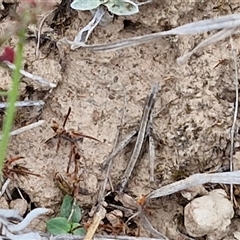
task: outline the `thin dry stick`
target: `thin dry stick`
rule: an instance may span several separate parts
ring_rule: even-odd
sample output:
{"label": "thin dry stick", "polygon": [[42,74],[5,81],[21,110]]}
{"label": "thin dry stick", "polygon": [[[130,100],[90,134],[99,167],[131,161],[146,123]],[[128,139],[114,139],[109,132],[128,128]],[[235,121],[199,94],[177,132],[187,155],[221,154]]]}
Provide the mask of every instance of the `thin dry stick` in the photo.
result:
{"label": "thin dry stick", "polygon": [[212,183],[233,184],[240,184],[240,171],[234,171],[232,172],[215,173],[209,174],[204,173],[202,174],[195,174],[183,180],[178,181],[159,188],[153,191],[149,194],[147,195],[147,199],[156,198],[165,196],[184,190],[195,186],[204,184],[208,183]]}
{"label": "thin dry stick", "polygon": [[149,124],[149,137],[148,135],[149,141],[149,158],[150,174],[150,182],[154,182],[154,170],[155,156],[156,158],[155,151],[155,145],[153,135],[152,137],[153,131],[153,114],[151,111],[150,115],[149,120],[148,126]]}
{"label": "thin dry stick", "polygon": [[[6,187],[6,188],[3,193],[3,195],[5,191],[6,192],[7,198],[10,200],[12,200],[12,196],[8,188],[7,187],[9,184],[8,182],[6,185]],[[0,178],[0,183],[2,186],[3,188],[3,185],[1,184],[3,184],[5,180],[4,179],[3,175],[1,175]],[[9,180],[7,179],[6,181],[10,181],[10,178]],[[1,198],[1,194],[0,196]]]}
{"label": "thin dry stick", "polygon": [[88,240],[93,239],[93,237],[101,221],[105,216],[106,215],[106,211],[104,207],[100,205],[99,208],[98,213],[97,211],[95,215],[94,216],[93,221],[89,228],[88,229],[88,230],[84,238],[84,240]]}
{"label": "thin dry stick", "polygon": [[[32,129],[42,125],[45,121],[43,120],[39,120],[39,121],[28,125],[21,128],[15,130],[11,132],[10,131],[10,136],[12,136],[17,135],[21,133]],[[2,137],[2,136],[1,134],[0,137],[0,141]]]}
{"label": "thin dry stick", "polygon": [[86,45],[82,47],[88,48],[94,51],[105,51],[116,50],[132,46],[135,46],[153,41],[163,37],[163,36],[174,35],[183,35],[196,34],[214,30],[239,28],[240,24],[240,14],[232,14],[223,16],[216,18],[189,23],[172,29],[168,31],[159,32],[142,36],[135,37],[114,42],[105,44]]}
{"label": "thin dry stick", "polygon": [[[30,73],[22,69],[21,68],[20,72],[22,75],[34,81],[36,81],[41,84],[44,85],[46,85],[52,88],[55,88],[57,85],[54,83],[52,83],[41,77]],[[9,68],[13,70],[15,69],[15,65],[8,61],[3,61],[3,63],[5,63]]]}
{"label": "thin dry stick", "polygon": [[[179,65],[185,64],[187,60],[191,57],[192,54],[204,47],[208,46],[217,42],[231,35],[236,32],[240,25],[240,14],[232,14],[230,15],[222,16],[222,17],[194,22],[172,29],[168,31],[160,32],[132,38],[128,39],[125,39],[111,43],[103,44],[84,45],[83,47],[88,48],[94,51],[107,51],[116,50],[132,46],[136,46],[142,44],[153,41],[167,35],[183,35],[200,33],[208,31],[215,30],[223,29],[223,30],[206,39],[190,52],[181,57],[177,59]],[[65,38],[65,44],[67,41]]]}
{"label": "thin dry stick", "polygon": [[102,167],[105,168],[112,160],[113,159],[129,144],[136,135],[138,131],[136,130],[134,130],[131,132],[120,142],[118,144],[113,150],[111,154],[106,158],[102,164]]}
{"label": "thin dry stick", "polygon": [[35,53],[36,55],[36,59],[40,58],[39,57],[39,51],[41,36],[41,31],[44,23],[48,16],[53,13],[56,9],[55,7],[54,9],[53,9],[45,14],[45,15],[41,20],[39,24],[38,30],[37,33],[37,44]]}
{"label": "thin dry stick", "polygon": [[157,92],[158,92],[159,88],[158,84],[154,84],[149,95],[147,96],[146,103],[143,113],[137,138],[135,146],[129,162],[127,167],[121,180],[119,186],[119,190],[121,193],[124,189],[131,175],[137,161],[141,152],[142,147],[145,137],[150,114],[154,105]]}
{"label": "thin dry stick", "polygon": [[24,198],[22,193],[20,189],[18,188],[20,187],[16,187],[17,191],[18,191],[19,195],[21,198],[21,199],[25,200],[25,198]]}
{"label": "thin dry stick", "polygon": [[[113,158],[109,158],[111,159],[108,162],[108,166],[104,181],[101,189],[99,193],[98,205],[99,204],[101,204],[104,198],[104,195],[106,188],[107,183],[110,179],[110,172],[112,164]],[[114,144],[113,151],[115,150],[119,137],[120,134],[118,129],[115,139],[115,143]]]}
{"label": "thin dry stick", "polygon": [[135,3],[139,6],[147,4],[152,2],[152,0],[147,0],[143,2],[141,2],[135,1]]}
{"label": "thin dry stick", "polygon": [[5,192],[7,188],[11,181],[9,178],[4,182],[4,184],[2,186],[0,193],[0,199],[2,196]]}
{"label": "thin dry stick", "polygon": [[196,47],[191,51],[178,58],[177,57],[177,62],[179,65],[183,65],[186,64],[187,60],[196,52],[199,51],[204,48],[208,46],[224,39],[228,37],[233,34],[233,33],[237,31],[238,28],[233,28],[231,29],[224,29],[211,36],[203,41]]}
{"label": "thin dry stick", "polygon": [[166,236],[156,230],[152,225],[148,219],[145,214],[142,214],[141,219],[141,223],[143,224],[144,228],[148,230],[153,236],[158,237],[159,240],[169,240]]}
{"label": "thin dry stick", "polygon": [[[44,101],[40,100],[41,101],[19,101],[15,102],[15,107],[22,107],[37,106],[43,106],[45,104]],[[3,108],[7,108],[9,104],[6,102],[2,103],[0,103],[0,109]]]}
{"label": "thin dry stick", "polygon": [[[104,192],[105,194],[106,186],[109,179],[110,181],[110,176],[109,176],[112,164],[112,162],[114,158],[123,148],[119,150],[119,148],[117,154],[116,152],[117,144],[119,140],[120,132],[121,131],[117,130],[117,134],[116,134],[114,146],[112,152],[109,156],[104,162],[105,162],[105,167],[107,163],[108,165],[108,166],[104,182],[103,181],[103,185],[99,194],[98,204],[99,204],[103,201],[104,197]],[[121,117],[120,120],[120,129],[123,123],[124,115],[126,107],[127,101],[126,94],[126,90],[124,86],[125,85],[122,85],[124,90],[124,100]],[[115,151],[115,155],[113,154]]]}
{"label": "thin dry stick", "polygon": [[[233,59],[234,59],[235,73],[235,99],[235,109],[234,113],[233,122],[231,130],[231,139],[230,156],[230,172],[234,171],[233,170],[233,161],[234,143],[234,138],[235,134],[236,126],[238,111],[238,103],[239,99],[238,88],[239,85],[238,80],[238,71],[237,64],[236,49],[232,49]],[[233,186],[231,183],[230,187],[230,191],[231,201],[233,201]]]}

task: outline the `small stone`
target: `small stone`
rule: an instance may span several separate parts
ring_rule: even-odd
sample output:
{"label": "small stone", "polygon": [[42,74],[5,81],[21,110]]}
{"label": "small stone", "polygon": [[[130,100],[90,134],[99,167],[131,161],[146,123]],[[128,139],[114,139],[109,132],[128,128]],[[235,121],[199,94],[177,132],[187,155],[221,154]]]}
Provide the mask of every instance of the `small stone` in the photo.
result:
{"label": "small stone", "polygon": [[28,206],[28,204],[26,200],[24,199],[17,199],[12,201],[11,200],[10,207],[12,209],[14,209],[18,211],[21,216],[22,216],[26,213]]}
{"label": "small stone", "polygon": [[208,193],[206,189],[202,186],[204,185],[197,185],[199,186],[195,186],[191,188],[185,190],[181,192],[181,193],[183,197],[190,201],[190,200],[194,199],[197,195],[202,196],[207,194]]}
{"label": "small stone", "polygon": [[0,200],[0,205],[2,209],[9,209],[9,206],[5,198],[6,197],[1,197]]}
{"label": "small stone", "polygon": [[207,234],[207,240],[216,240],[221,239],[227,234],[228,228],[231,222],[231,218],[233,218],[234,213],[233,206],[229,200],[227,199],[227,195],[225,191],[221,189],[217,189],[210,192],[208,195],[197,198],[193,200],[185,207],[184,212],[184,224],[187,232],[190,236],[195,237],[201,237]]}
{"label": "small stone", "polygon": [[107,214],[106,213],[106,217],[113,227],[116,227],[120,225],[121,224],[121,220],[120,219],[123,215],[123,213],[121,211],[117,210],[113,210],[113,211]]}

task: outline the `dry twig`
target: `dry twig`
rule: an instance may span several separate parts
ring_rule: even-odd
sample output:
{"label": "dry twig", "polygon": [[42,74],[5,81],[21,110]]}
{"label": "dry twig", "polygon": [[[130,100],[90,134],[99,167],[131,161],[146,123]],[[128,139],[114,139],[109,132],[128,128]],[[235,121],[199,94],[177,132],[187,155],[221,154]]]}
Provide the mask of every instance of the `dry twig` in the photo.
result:
{"label": "dry twig", "polygon": [[117,144],[117,145],[110,154],[104,161],[102,164],[102,167],[105,168],[112,160],[113,159],[130,143],[136,135],[139,132],[136,130],[134,130],[128,134],[122,141]]}
{"label": "dry twig", "polygon": [[155,155],[155,145],[153,135],[152,137],[153,131],[153,113],[151,112],[149,117],[148,128],[149,147],[149,158],[150,174],[150,182],[154,182],[154,171]]}
{"label": "dry twig", "polygon": [[100,205],[99,207],[98,205],[98,210],[94,216],[93,221],[89,228],[88,229],[87,233],[84,238],[84,240],[88,240],[93,239],[93,237],[102,219],[105,218],[106,212],[105,208],[104,207]]}
{"label": "dry twig", "polygon": [[117,189],[121,192],[123,191],[130,177],[141,152],[143,144],[145,137],[150,115],[152,110],[154,106],[156,95],[159,89],[158,84],[154,84],[149,95],[147,96],[146,103],[143,113],[142,119],[141,121],[135,146],[127,167],[121,180],[119,185],[119,189]]}
{"label": "dry twig", "polygon": [[[48,86],[51,88],[55,88],[57,85],[55,83],[49,82],[49,81],[45,79],[40,76],[35,75],[28,72],[22,69],[21,68],[20,72],[22,75],[26,77],[43,85]],[[13,70],[15,69],[15,65],[8,61],[3,61],[3,63],[5,63],[9,68]]]}
{"label": "dry twig", "polygon": [[[45,103],[44,102],[40,100],[41,101],[19,101],[15,102],[15,107],[25,107],[36,106],[40,107],[38,106],[43,106]],[[1,103],[0,104],[0,109],[3,108],[7,108],[9,104],[8,102],[3,102]]]}
{"label": "dry twig", "polygon": [[[235,105],[235,109],[234,113],[232,126],[231,131],[231,139],[230,156],[230,172],[234,171],[233,170],[233,161],[234,143],[234,139],[236,128],[237,119],[238,111],[238,107],[239,97],[238,90],[239,92],[238,86],[239,88],[238,77],[237,59],[236,54],[236,49],[232,49],[233,58],[234,62],[235,70]],[[233,186],[231,183],[230,187],[230,191],[231,201],[233,201]]]}
{"label": "dry twig", "polygon": [[170,195],[175,193],[195,186],[204,184],[209,183],[236,184],[240,184],[240,171],[234,171],[232,172],[214,173],[208,174],[204,173],[200,174],[195,174],[183,180],[178,181],[161,187],[160,188],[153,191],[147,195],[147,199],[156,198],[165,196]]}
{"label": "dry twig", "polygon": [[[85,45],[81,47],[89,48],[94,51],[106,51],[117,50],[132,46],[136,46],[142,44],[154,41],[164,36],[175,35],[183,35],[196,34],[214,30],[219,30],[224,29],[205,40],[198,46],[190,52],[178,59],[179,64],[184,64],[194,52],[203,48],[209,45],[217,42],[231,35],[236,32],[240,25],[240,14],[231,14],[229,15],[223,16],[216,18],[205,20],[198,21],[186,24],[172,29],[168,31],[159,32],[142,36],[135,37],[114,42],[105,44],[101,44]],[[64,42],[67,42],[66,38]]]}
{"label": "dry twig", "polygon": [[[82,141],[84,137],[85,138],[86,138],[100,142],[101,141],[97,139],[88,135],[83,134],[72,130],[69,131],[65,129],[65,126],[69,116],[71,112],[71,107],[69,107],[67,115],[66,115],[63,123],[61,127],[56,121],[53,121],[52,129],[56,134],[52,137],[45,141],[45,143],[49,143],[52,139],[58,139],[57,145],[56,152],[58,152],[61,142],[61,138],[62,139],[69,141],[71,144],[71,148],[69,156],[69,160],[67,168],[67,173],[69,173],[70,164],[73,157],[75,161],[80,158],[80,154],[79,156],[77,149],[77,145],[76,145],[78,141]],[[76,163],[75,165],[75,172],[76,170]]]}
{"label": "dry twig", "polygon": [[[20,134],[24,132],[40,126],[46,121],[43,120],[39,120],[39,121],[28,125],[15,130],[11,132],[10,131],[10,136],[12,136]],[[0,137],[0,141],[2,137],[2,136],[1,134]]]}

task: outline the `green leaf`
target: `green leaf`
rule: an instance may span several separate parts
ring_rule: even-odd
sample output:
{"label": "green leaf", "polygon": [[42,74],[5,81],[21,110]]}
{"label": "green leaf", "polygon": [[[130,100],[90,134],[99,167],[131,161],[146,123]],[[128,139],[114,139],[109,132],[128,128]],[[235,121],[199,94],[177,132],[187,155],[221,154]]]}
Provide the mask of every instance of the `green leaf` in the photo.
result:
{"label": "green leaf", "polygon": [[[60,217],[63,217],[69,220],[70,223],[79,223],[82,217],[81,210],[79,206],[75,204],[74,205],[74,200],[70,195],[66,195],[63,200],[63,202],[61,206],[60,213]],[[71,219],[68,219],[72,211],[73,208],[73,213]]]}
{"label": "green leaf", "polygon": [[86,234],[86,230],[82,227],[80,228],[75,229],[72,233],[74,235],[85,235]]}
{"label": "green leaf", "polygon": [[91,10],[96,8],[100,5],[105,3],[109,0],[74,0],[70,5],[71,8],[77,10],[83,10],[81,11],[87,10]]}
{"label": "green leaf", "polygon": [[58,216],[68,219],[69,215],[70,216],[72,209],[73,201],[74,201],[72,197],[70,195],[66,195],[63,200],[60,211],[60,215]]}
{"label": "green leaf", "polygon": [[110,12],[116,15],[130,15],[138,13],[139,11],[138,5],[133,2],[129,0],[109,0],[108,2],[104,4],[108,9]]}
{"label": "green leaf", "polygon": [[73,207],[73,213],[71,219],[69,221],[73,223],[79,223],[82,217],[82,215],[81,210],[79,206],[74,204]]}
{"label": "green leaf", "polygon": [[78,228],[82,225],[79,223],[72,223],[71,226],[71,231],[76,229],[77,228]]}
{"label": "green leaf", "polygon": [[61,217],[57,217],[52,219],[51,219],[47,221],[47,231],[52,234],[55,235],[65,234],[70,232],[71,230],[71,225],[67,220],[66,218]]}

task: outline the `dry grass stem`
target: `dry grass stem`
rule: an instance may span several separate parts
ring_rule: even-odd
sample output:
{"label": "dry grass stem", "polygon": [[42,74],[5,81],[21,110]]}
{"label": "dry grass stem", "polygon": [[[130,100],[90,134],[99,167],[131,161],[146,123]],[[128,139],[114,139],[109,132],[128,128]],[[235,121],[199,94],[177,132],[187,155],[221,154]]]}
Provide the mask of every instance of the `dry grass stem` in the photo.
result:
{"label": "dry grass stem", "polygon": [[88,229],[88,230],[84,238],[82,239],[87,240],[93,239],[93,237],[102,219],[104,219],[106,215],[106,211],[104,207],[100,205],[98,210],[94,216],[93,221],[89,228]]}
{"label": "dry grass stem", "polygon": [[[39,120],[39,121],[28,125],[15,130],[11,132],[10,133],[11,136],[17,135],[22,133],[24,132],[40,126],[46,121],[43,120]],[[1,134],[0,136],[0,140],[2,138]]]}
{"label": "dry grass stem", "polygon": [[161,197],[165,196],[184,190],[195,186],[204,184],[208,183],[231,184],[240,184],[240,171],[235,171],[231,172],[216,173],[208,174],[204,173],[200,174],[195,174],[183,180],[178,181],[159,188],[159,189],[152,191],[147,197],[148,199]]}
{"label": "dry grass stem", "polygon": [[198,51],[199,51],[206,47],[224,39],[228,37],[233,34],[233,33],[237,31],[238,28],[234,28],[230,29],[224,29],[220,31],[206,39],[202,42],[196,47],[191,51],[178,58],[177,59],[177,63],[180,65],[184,65],[192,55]]}
{"label": "dry grass stem", "polygon": [[144,228],[148,230],[152,235],[156,237],[160,240],[169,240],[168,238],[159,232],[154,228],[153,227],[149,220],[148,219],[145,214],[142,214],[141,217],[141,223],[143,224]]}
{"label": "dry grass stem", "polygon": [[[231,131],[231,138],[230,155],[230,164],[229,162],[230,172],[234,171],[233,170],[233,161],[234,143],[234,139],[235,135],[236,127],[238,112],[238,107],[239,97],[238,90],[239,92],[238,73],[237,60],[236,53],[236,49],[232,49],[233,58],[234,62],[235,72],[235,109],[234,113],[232,126]],[[233,186],[231,183],[230,187],[230,191],[231,201],[233,201]],[[233,45],[232,46],[233,48]]]}
{"label": "dry grass stem", "polygon": [[155,101],[157,92],[158,92],[159,88],[158,84],[154,84],[149,95],[147,97],[146,102],[141,121],[136,142],[130,159],[128,165],[120,182],[118,191],[122,192],[123,191],[130,177],[138,159],[141,152],[145,137],[149,119],[149,117],[154,106]]}
{"label": "dry grass stem", "polygon": [[3,184],[1,188],[0,195],[0,199],[2,196],[5,192],[7,188],[11,181],[10,177],[9,179],[8,177],[7,179]]}
{"label": "dry grass stem", "polygon": [[[118,144],[120,133],[119,129],[118,128],[116,135],[114,145],[112,151],[112,152],[104,162],[105,164],[101,165],[105,167],[107,163],[108,165],[108,167],[106,173],[105,178],[102,185],[101,189],[99,193],[98,204],[102,204],[101,203],[104,199],[105,190],[106,190],[107,183],[109,180],[110,185],[112,186],[110,176],[110,172],[112,164],[114,157],[127,145],[123,144],[125,146],[120,145],[121,147],[118,146]],[[126,107],[127,102],[126,93],[125,87],[122,85],[123,86],[124,94],[124,101],[119,125],[120,127],[121,128],[123,124],[124,115]],[[114,191],[113,187],[112,187],[112,191]],[[133,138],[131,137],[129,140],[130,140]],[[129,143],[127,140],[127,143],[125,142],[127,144]],[[115,150],[118,148],[118,149],[116,152]]]}
{"label": "dry grass stem", "polygon": [[[43,106],[45,104],[43,100],[42,102],[41,100],[39,101],[19,101],[15,102],[15,107],[23,107],[38,106]],[[6,102],[2,103],[0,103],[0,109],[3,108],[7,108],[9,104]]]}
{"label": "dry grass stem", "polygon": [[57,9],[55,8],[51,10],[44,15],[39,24],[37,32],[37,42],[35,54],[36,54],[36,59],[40,58],[39,57],[39,51],[41,36],[41,32],[43,25],[45,21],[49,16],[51,14]]}
{"label": "dry grass stem", "polygon": [[135,46],[153,41],[163,37],[163,36],[176,35],[185,35],[202,33],[204,32],[224,29],[210,37],[205,40],[190,52],[178,59],[178,64],[184,64],[189,58],[193,53],[205,47],[224,39],[225,38],[236,32],[240,25],[240,14],[231,14],[229,15],[223,16],[216,18],[205,20],[198,21],[186,24],[172,29],[168,31],[159,32],[131,38],[105,44],[101,44],[85,45],[82,47],[88,48],[94,51],[104,51],[117,50],[131,46]]}
{"label": "dry grass stem", "polygon": [[150,182],[154,182],[154,168],[156,155],[155,152],[155,146],[154,139],[152,135],[153,135],[153,113],[151,112],[150,114],[148,126],[149,130],[148,139],[149,137],[149,158],[150,174]]}
{"label": "dry grass stem", "polygon": [[[41,85],[48,86],[51,88],[55,88],[57,85],[54,83],[52,83],[45,79],[41,77],[30,73],[22,69],[21,68],[20,72],[22,75],[28,78],[41,84]],[[15,69],[15,65],[11,63],[8,61],[4,61],[4,62],[9,68],[13,70]]]}
{"label": "dry grass stem", "polygon": [[102,164],[103,169],[105,166],[106,168],[106,164],[107,166],[112,160],[113,159],[129,144],[133,139],[136,135],[138,131],[136,130],[134,130],[128,134],[122,141],[120,141],[116,147],[104,161]]}

